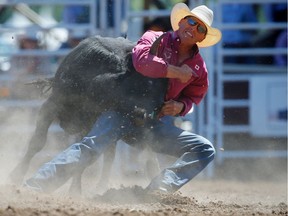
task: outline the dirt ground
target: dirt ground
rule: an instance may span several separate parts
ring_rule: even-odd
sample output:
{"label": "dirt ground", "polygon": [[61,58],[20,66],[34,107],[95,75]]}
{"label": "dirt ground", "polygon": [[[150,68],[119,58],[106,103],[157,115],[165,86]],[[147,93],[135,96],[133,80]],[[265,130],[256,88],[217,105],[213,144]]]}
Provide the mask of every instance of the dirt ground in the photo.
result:
{"label": "dirt ground", "polygon": [[[26,145],[32,132],[26,128],[22,128],[20,123],[26,121],[14,115],[9,115],[9,122],[18,122],[16,129],[14,124],[5,124],[2,117],[0,141],[0,215],[7,216],[17,215],[26,216],[34,215],[41,216],[47,215],[64,216],[80,215],[121,216],[146,216],[150,215],[161,216],[173,215],[178,216],[194,215],[198,216],[213,215],[288,215],[287,204],[287,165],[280,169],[278,165],[267,168],[266,164],[249,170],[250,164],[241,163],[229,166],[217,167],[221,172],[209,178],[205,172],[191,181],[178,192],[172,195],[145,195],[143,189],[149,182],[138,169],[130,171],[125,174],[120,174],[119,164],[115,164],[113,174],[109,182],[109,188],[106,192],[97,186],[97,172],[95,167],[89,167],[84,176],[83,193],[80,198],[73,198],[68,195],[69,182],[52,194],[43,194],[31,191],[19,185],[12,185],[9,179],[9,174],[21,157],[27,146]],[[32,160],[32,165],[27,176],[31,176],[37,166],[52,157],[55,152],[51,151],[54,143],[63,142],[62,136],[57,137],[48,137],[48,147]],[[257,177],[257,170],[264,172],[271,178]],[[244,178],[245,175],[256,178]],[[282,160],[281,163],[287,163],[287,160]]]}
{"label": "dirt ground", "polygon": [[59,216],[74,215],[116,215],[139,216],[153,215],[157,216],[172,215],[178,216],[191,215],[203,216],[208,215],[287,215],[287,188],[285,183],[270,183],[264,182],[244,183],[232,181],[214,180],[195,180],[190,183],[175,194],[167,196],[156,195],[148,197],[143,195],[142,187],[138,186],[129,187],[125,187],[117,189],[111,189],[101,195],[96,195],[89,197],[84,197],[80,199],[72,198],[64,193],[58,193],[47,195],[29,191],[24,188],[17,188],[8,184],[0,186],[0,215],[8,216],[17,215],[29,216],[32,215],[55,215]]}

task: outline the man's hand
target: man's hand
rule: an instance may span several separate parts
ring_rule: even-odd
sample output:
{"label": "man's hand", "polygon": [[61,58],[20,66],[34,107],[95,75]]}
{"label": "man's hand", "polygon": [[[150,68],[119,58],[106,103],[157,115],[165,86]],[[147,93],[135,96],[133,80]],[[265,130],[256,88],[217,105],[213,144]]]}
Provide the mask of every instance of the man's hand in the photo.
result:
{"label": "man's hand", "polygon": [[160,112],[158,116],[160,118],[166,115],[175,116],[179,114],[182,110],[184,108],[184,104],[182,102],[178,102],[173,100],[171,100],[164,102],[164,105],[163,105]]}
{"label": "man's hand", "polygon": [[192,76],[197,77],[198,77],[197,73],[196,73],[187,65],[185,64],[180,67],[172,65],[168,65],[167,78],[176,78],[180,80],[180,82],[184,83],[188,82],[191,78]]}

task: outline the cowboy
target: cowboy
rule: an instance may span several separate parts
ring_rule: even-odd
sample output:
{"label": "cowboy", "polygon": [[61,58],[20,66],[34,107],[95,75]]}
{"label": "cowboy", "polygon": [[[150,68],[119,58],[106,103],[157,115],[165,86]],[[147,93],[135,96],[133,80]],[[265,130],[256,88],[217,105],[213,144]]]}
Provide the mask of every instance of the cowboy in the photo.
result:
{"label": "cowboy", "polygon": [[[81,142],[72,145],[38,170],[34,176],[25,182],[26,186],[46,192],[53,191],[65,183],[76,169],[76,167],[87,167],[114,143],[121,139],[127,143],[140,148],[147,145],[155,152],[176,157],[177,159],[172,165],[167,167],[153,179],[146,188],[147,193],[174,193],[204,169],[214,158],[215,150],[210,141],[199,135],[176,127],[173,122],[175,116],[184,116],[193,108],[193,104],[199,104],[206,94],[208,87],[208,73],[205,63],[200,54],[198,47],[207,47],[216,44],[221,38],[221,32],[211,26],[213,19],[213,11],[203,5],[190,10],[185,3],[177,3],[171,11],[171,23],[173,31],[164,33],[149,30],[142,36],[132,51],[133,65],[138,72],[148,77],[168,79],[169,84],[166,94],[164,103],[156,118],[149,119],[141,126],[134,125],[128,117],[112,110],[102,113],[95,123],[89,134],[83,138]],[[138,87],[141,88],[141,82]]]}

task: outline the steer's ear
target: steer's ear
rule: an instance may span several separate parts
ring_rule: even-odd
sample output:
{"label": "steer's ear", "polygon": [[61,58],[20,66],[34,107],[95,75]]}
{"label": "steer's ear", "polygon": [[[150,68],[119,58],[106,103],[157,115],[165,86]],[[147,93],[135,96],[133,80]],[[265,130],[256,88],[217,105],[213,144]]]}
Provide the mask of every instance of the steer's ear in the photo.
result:
{"label": "steer's ear", "polygon": [[135,70],[132,59],[132,52],[131,52],[127,53],[127,54],[125,58],[125,64],[127,68],[128,71],[134,71]]}
{"label": "steer's ear", "polygon": [[155,55],[157,54],[157,51],[162,38],[163,38],[166,33],[164,33],[156,39],[153,43],[150,49],[150,54]]}

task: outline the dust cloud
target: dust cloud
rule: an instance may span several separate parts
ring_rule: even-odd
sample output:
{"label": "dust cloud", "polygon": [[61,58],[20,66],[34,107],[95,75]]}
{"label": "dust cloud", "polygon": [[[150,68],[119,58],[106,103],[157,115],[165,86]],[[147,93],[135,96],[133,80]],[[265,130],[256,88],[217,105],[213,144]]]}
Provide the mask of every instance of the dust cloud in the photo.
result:
{"label": "dust cloud", "polygon": [[[117,146],[116,162],[114,164],[110,178],[107,182],[107,186],[97,185],[101,168],[102,158],[95,164],[86,169],[82,184],[83,191],[80,197],[72,197],[67,193],[71,180],[52,194],[43,194],[29,190],[21,185],[13,185],[9,179],[9,175],[26,150],[27,145],[35,127],[36,114],[39,108],[28,110],[23,108],[11,109],[1,108],[0,113],[1,124],[0,167],[0,215],[59,215],[126,215],[130,216],[163,215],[200,215],[287,215],[287,164],[285,159],[277,160],[270,158],[247,160],[249,159],[231,159],[221,165],[214,163],[214,173],[213,177],[207,177],[207,169],[173,195],[163,195],[155,194],[148,197],[143,188],[149,184],[149,180],[146,175],[142,163],[137,162],[137,158],[144,157],[145,153],[138,153],[135,149],[131,150],[133,158],[129,158],[128,151],[130,147],[123,145]],[[46,147],[31,160],[31,165],[25,178],[31,176],[39,166],[50,159],[58,152],[66,148],[71,141],[62,131],[53,131],[49,133]],[[238,145],[226,146],[225,151],[247,143],[248,137],[226,138]],[[254,140],[254,142],[261,142],[271,147],[270,140]],[[131,163],[136,155],[136,161],[131,164],[135,166],[127,167],[126,161],[128,157]],[[276,139],[274,147],[281,148],[279,143],[285,141]],[[170,163],[173,159],[169,158],[166,162],[162,157],[161,164]]]}

